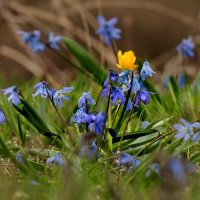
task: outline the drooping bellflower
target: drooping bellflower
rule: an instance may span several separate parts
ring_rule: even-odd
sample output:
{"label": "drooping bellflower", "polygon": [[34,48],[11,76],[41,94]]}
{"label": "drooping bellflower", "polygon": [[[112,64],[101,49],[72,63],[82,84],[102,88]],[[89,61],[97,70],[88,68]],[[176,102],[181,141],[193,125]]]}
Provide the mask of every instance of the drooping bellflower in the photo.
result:
{"label": "drooping bellflower", "polygon": [[95,121],[89,125],[89,127],[95,134],[100,135],[102,132],[106,122],[106,116],[105,112],[99,112],[96,116]]}
{"label": "drooping bellflower", "polygon": [[106,21],[106,20],[103,16],[99,15],[101,16],[98,16],[97,20],[99,24],[99,28],[96,32],[97,34],[102,36],[103,38],[104,43],[109,46],[111,45],[113,40],[117,40],[121,38],[121,30],[117,28],[115,28],[115,26],[118,20],[117,18],[111,18],[110,20]]}
{"label": "drooping bellflower", "polygon": [[92,97],[91,98],[90,92],[84,92],[80,98],[79,98],[78,102],[78,106],[79,108],[84,107],[86,107],[88,105],[95,105],[96,104]]}
{"label": "drooping bellflower", "polygon": [[45,46],[40,40],[41,32],[37,30],[35,30],[32,32],[18,31],[18,33],[21,37],[22,41],[27,44],[28,47],[33,50],[34,53],[38,53],[39,51],[43,51],[45,50]]}
{"label": "drooping bellflower", "polygon": [[20,102],[18,91],[16,86],[13,86],[5,89],[2,89],[1,92],[3,92],[4,95],[8,95],[8,101],[15,105],[16,107]]}
{"label": "drooping bellflower", "polygon": [[140,104],[140,102],[144,102],[142,103],[147,104],[150,102],[150,94],[154,94],[156,93],[149,92],[145,89],[141,89],[143,90],[138,91],[134,105],[134,106],[138,107]]}
{"label": "drooping bellflower", "polygon": [[180,53],[183,57],[187,58],[195,56],[194,55],[194,49],[195,45],[191,36],[190,36],[187,38],[182,40],[180,44],[176,47],[176,51]]}
{"label": "drooping bellflower", "polygon": [[49,165],[51,163],[53,163],[57,165],[62,165],[63,163],[62,154],[60,153],[58,153],[54,155],[46,160],[46,164]]}
{"label": "drooping bellflower", "polygon": [[49,93],[49,96],[51,94],[47,87],[47,83],[44,81],[38,83],[34,86],[35,92],[33,95],[34,98],[35,96],[39,95],[43,98],[47,98]]}
{"label": "drooping bellflower", "polygon": [[123,105],[125,102],[125,100],[124,93],[120,87],[112,87],[111,90],[111,98],[113,105],[117,105],[115,104],[119,103]]}
{"label": "drooping bellflower", "polygon": [[49,34],[48,43],[49,47],[54,50],[59,50],[60,49],[59,46],[60,41],[61,43],[62,38],[63,37],[59,35],[55,36],[54,35],[51,31]]}
{"label": "drooping bellflower", "polygon": [[142,71],[141,69],[140,75],[143,81],[145,80],[147,76],[152,77],[153,75],[153,73],[155,73],[151,68],[149,62],[147,61],[146,60],[143,64]]}
{"label": "drooping bellflower", "polygon": [[53,91],[50,95],[55,105],[59,105],[57,106],[62,107],[62,102],[63,98],[65,100],[69,100],[69,97],[63,95],[66,93],[72,92],[71,91],[75,88],[71,87],[63,87],[62,89]]}

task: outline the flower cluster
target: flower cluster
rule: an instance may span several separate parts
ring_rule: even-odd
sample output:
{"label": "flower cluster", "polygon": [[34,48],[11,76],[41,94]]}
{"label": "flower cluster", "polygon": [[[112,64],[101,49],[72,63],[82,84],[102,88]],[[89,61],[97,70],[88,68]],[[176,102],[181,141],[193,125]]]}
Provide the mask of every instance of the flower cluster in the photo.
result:
{"label": "flower cluster", "polygon": [[[124,54],[125,58],[120,58],[119,56],[119,62],[118,66],[122,69],[130,69],[118,74],[115,72],[110,70],[110,72],[103,85],[103,89],[100,98],[109,97],[111,100],[113,105],[118,105],[116,104],[124,105],[126,101],[126,94],[131,88],[131,94],[137,95],[134,102],[131,101],[134,99],[129,98],[127,102],[126,109],[126,111],[132,110],[133,106],[138,107],[142,101],[144,104],[148,104],[150,100],[150,94],[155,94],[151,92],[148,92],[144,86],[143,87],[143,82],[148,76],[152,77],[153,73],[154,73],[150,66],[148,61],[144,61],[142,69],[140,73],[129,70],[132,69],[136,69],[136,68],[132,66],[137,66],[133,63],[135,63],[135,58],[133,58],[134,54],[133,52],[129,51]],[[130,73],[132,73],[132,77],[130,77]],[[126,56],[128,57],[126,60]]]}
{"label": "flower cluster", "polygon": [[53,102],[55,106],[58,105],[60,107],[62,107],[62,100],[69,100],[69,97],[68,97],[63,94],[71,92],[74,88],[72,87],[64,87],[59,90],[51,89],[49,89],[47,83],[44,81],[38,83],[34,86],[35,92],[33,95],[34,98],[35,96],[39,95],[43,98],[45,98],[49,97],[52,102]]}
{"label": "flower cluster", "polygon": [[182,124],[174,124],[174,126],[173,126],[176,131],[177,129],[177,135],[176,133],[175,138],[182,139],[185,141],[189,141],[187,140],[192,139],[193,142],[197,142],[200,138],[200,123],[196,122],[191,124],[192,123],[190,123],[184,119],[182,119],[180,120]]}
{"label": "flower cluster", "polygon": [[78,109],[74,115],[71,119],[71,123],[72,123],[76,122],[80,128],[83,124],[85,124],[87,128],[96,134],[99,135],[101,134],[105,125],[106,121],[106,116],[104,112],[100,112],[96,114],[95,115],[92,111],[91,113],[91,106],[96,104],[89,92],[84,92],[78,101]]}
{"label": "flower cluster", "polygon": [[[41,32],[39,30],[35,30],[31,32],[19,31],[18,32],[18,33],[21,37],[22,41],[26,44],[27,44],[28,48],[32,49],[34,53],[37,53],[41,51],[44,52],[46,47],[45,42],[44,44],[41,40]],[[49,36],[47,46],[54,50],[59,50],[59,43],[61,42],[62,38],[60,35],[56,36],[51,32],[50,31]]]}

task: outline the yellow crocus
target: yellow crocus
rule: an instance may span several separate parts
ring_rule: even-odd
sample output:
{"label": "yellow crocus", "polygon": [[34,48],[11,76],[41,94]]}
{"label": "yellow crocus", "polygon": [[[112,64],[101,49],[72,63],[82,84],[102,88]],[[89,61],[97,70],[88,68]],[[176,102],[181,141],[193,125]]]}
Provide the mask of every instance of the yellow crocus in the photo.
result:
{"label": "yellow crocus", "polygon": [[137,68],[139,66],[135,64],[136,58],[136,56],[135,56],[133,51],[128,51],[123,54],[122,53],[121,49],[119,52],[118,50],[118,62],[117,67],[124,70],[133,70]]}

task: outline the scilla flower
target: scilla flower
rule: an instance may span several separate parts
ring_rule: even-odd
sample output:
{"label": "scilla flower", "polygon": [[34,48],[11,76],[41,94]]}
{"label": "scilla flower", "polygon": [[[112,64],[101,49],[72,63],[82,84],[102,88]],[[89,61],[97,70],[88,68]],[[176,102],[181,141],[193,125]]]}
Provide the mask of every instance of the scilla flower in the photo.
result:
{"label": "scilla flower", "polygon": [[53,91],[51,94],[51,97],[55,105],[59,105],[57,106],[62,107],[62,102],[63,98],[65,100],[69,100],[69,97],[68,97],[63,94],[71,92],[74,88],[72,87],[63,87],[62,89]]}
{"label": "scilla flower", "polygon": [[6,118],[3,111],[0,109],[0,124],[3,124],[7,122]]}
{"label": "scilla flower", "polygon": [[45,46],[40,40],[41,32],[37,30],[36,30],[32,32],[30,32],[18,31],[18,33],[21,37],[23,42],[25,42],[28,46],[29,48],[33,50],[34,53],[38,53],[39,51],[43,51],[45,50]]}
{"label": "scilla flower", "polygon": [[47,98],[48,97],[48,93],[46,93],[50,91],[47,89],[47,83],[44,81],[38,83],[34,86],[35,92],[33,95],[34,98],[35,96],[39,95],[43,98]]}
{"label": "scilla flower", "polygon": [[59,50],[59,44],[62,39],[62,36],[59,35],[55,36],[54,35],[52,32],[49,33],[48,44],[50,48],[55,50]]}
{"label": "scilla flower", "polygon": [[152,77],[153,73],[155,73],[151,68],[148,61],[145,61],[143,64],[142,71],[141,69],[140,75],[143,81],[145,80],[147,76]]}
{"label": "scilla flower", "polygon": [[57,165],[62,165],[63,163],[62,155],[59,153],[56,154],[46,160],[46,164],[49,165],[51,163],[53,163]]}
{"label": "scilla flower", "polygon": [[111,98],[113,105],[116,105],[117,103],[124,104],[125,102],[125,100],[124,93],[120,87],[112,87],[111,94]]}
{"label": "scilla flower", "polygon": [[123,54],[122,55],[122,51],[118,51],[118,62],[117,67],[123,70],[133,70],[137,68],[139,66],[135,64],[136,58],[136,56],[135,56],[133,51],[128,51]]}
{"label": "scilla flower", "polygon": [[183,39],[180,44],[176,47],[177,52],[179,52],[182,56],[186,58],[193,57],[194,55],[194,50],[195,44],[194,44],[191,36],[190,35],[187,39]]}
{"label": "scilla flower", "polygon": [[79,108],[81,107],[85,107],[88,105],[86,104],[91,105],[92,105],[96,104],[92,97],[91,98],[90,92],[84,92],[80,98],[79,98],[78,102],[78,106]]}
{"label": "scilla flower", "polygon": [[138,107],[140,104],[140,102],[144,102],[142,103],[147,104],[150,102],[150,94],[154,94],[156,93],[149,92],[145,89],[141,89],[143,90],[140,90],[137,94],[136,100],[134,104],[134,106]]}
{"label": "scilla flower", "polygon": [[3,92],[4,95],[8,95],[8,101],[15,105],[16,107],[20,102],[18,91],[16,86],[13,86],[5,89],[2,89],[1,92]]}
{"label": "scilla flower", "polygon": [[110,46],[113,40],[117,40],[121,38],[121,30],[117,28],[115,28],[115,26],[118,20],[117,18],[111,18],[110,20],[106,21],[106,20],[103,16],[99,15],[101,16],[98,16],[97,20],[99,24],[99,29],[95,32],[99,35],[102,35],[104,43],[109,46]]}

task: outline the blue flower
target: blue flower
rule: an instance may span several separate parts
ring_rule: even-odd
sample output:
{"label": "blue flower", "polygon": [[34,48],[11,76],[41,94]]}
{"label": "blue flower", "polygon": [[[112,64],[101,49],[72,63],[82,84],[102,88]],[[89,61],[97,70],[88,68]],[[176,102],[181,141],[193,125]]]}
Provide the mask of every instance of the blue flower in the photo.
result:
{"label": "blue flower", "polygon": [[32,32],[30,32],[18,31],[18,33],[21,37],[23,42],[25,42],[28,46],[29,48],[33,50],[34,53],[38,53],[40,51],[44,51],[45,49],[45,45],[41,42],[40,41],[41,32],[37,30],[36,30]]}
{"label": "blue flower", "polygon": [[5,117],[4,113],[0,108],[0,124],[3,124],[7,122],[6,115]]}
{"label": "blue flower", "polygon": [[134,106],[138,107],[139,106],[141,101],[145,104],[148,104],[150,101],[150,94],[154,94],[156,93],[149,92],[144,89],[142,90],[140,90],[137,94],[136,100],[134,104]]}
{"label": "blue flower", "polygon": [[96,116],[95,121],[89,125],[89,127],[95,134],[100,135],[102,132],[106,122],[106,114],[103,112],[99,112]]}
{"label": "blue flower", "polygon": [[120,84],[126,84],[128,81],[130,77],[129,76],[129,70],[125,70],[125,71],[119,74],[120,80]]}
{"label": "blue flower", "polygon": [[110,20],[106,21],[106,20],[103,16],[99,15],[97,19],[100,27],[99,28],[96,32],[98,35],[102,35],[103,36],[103,40],[106,45],[110,46],[112,42],[112,41],[116,39],[117,40],[121,38],[121,30],[117,28],[115,28],[115,26],[118,20],[117,18],[111,18]]}
{"label": "blue flower", "polygon": [[82,123],[86,123],[88,119],[88,115],[85,111],[85,108],[79,108],[71,119],[70,122],[72,123],[76,122],[78,125],[79,127]]}
{"label": "blue flower", "polygon": [[151,68],[148,61],[145,61],[143,64],[142,71],[141,69],[140,75],[143,81],[145,80],[147,76],[148,76],[152,77],[153,73],[155,73]]}
{"label": "blue flower", "polygon": [[130,98],[129,98],[126,108],[126,112],[130,110],[131,111],[133,107],[133,103]]}
{"label": "blue flower", "polygon": [[54,35],[51,31],[49,34],[48,45],[49,45],[51,49],[58,50],[59,50],[59,44],[62,39],[62,36],[59,35],[55,36]]}
{"label": "blue flower", "polygon": [[54,155],[46,160],[46,164],[49,165],[51,163],[53,163],[57,165],[62,165],[63,163],[63,161],[61,153],[58,153]]}
{"label": "blue flower", "polygon": [[0,90],[4,93],[2,94],[8,95],[8,101],[15,105],[16,107],[20,102],[19,95],[17,89],[17,87],[15,86],[10,87],[5,89]]}
{"label": "blue flower", "polygon": [[176,47],[176,51],[180,53],[181,55],[182,53],[182,56],[186,58],[193,57],[194,55],[194,49],[195,45],[193,41],[191,36],[190,35],[187,39],[183,39],[180,44]]}
{"label": "blue flower", "polygon": [[132,92],[135,94],[140,90],[141,86],[139,82],[139,75],[134,75],[132,83]]}
{"label": "blue flower", "polygon": [[120,167],[128,167],[128,171],[126,172],[130,173],[130,172],[141,164],[141,161],[134,156],[128,154],[124,152],[122,152],[117,161],[117,165]]}
{"label": "blue flower", "polygon": [[188,122],[184,119],[179,120],[183,123],[181,124],[175,124],[173,125],[174,129],[178,130],[177,131],[177,135],[176,133],[175,138],[182,139],[185,141],[187,141],[194,135],[193,126],[192,124]]}
{"label": "blue flower", "polygon": [[34,86],[35,92],[33,95],[34,98],[35,96],[39,95],[43,98],[47,98],[49,93],[50,96],[51,92],[47,89],[47,83],[44,81],[38,83]]}
{"label": "blue flower", "polygon": [[122,106],[125,102],[125,100],[124,93],[120,87],[112,87],[111,90],[111,98],[113,105],[116,105],[119,101]]}
{"label": "blue flower", "polygon": [[50,95],[55,105],[59,105],[57,106],[62,107],[62,102],[63,98],[65,100],[69,100],[69,97],[62,95],[69,92],[71,92],[74,88],[72,87],[63,87],[63,88],[59,90],[54,90],[53,93],[52,91]]}
{"label": "blue flower", "polygon": [[151,123],[147,121],[143,121],[142,123],[141,121],[141,129],[143,130],[147,128],[150,124]]}
{"label": "blue flower", "polygon": [[24,159],[22,153],[17,153],[16,156],[16,158],[18,161],[19,162],[22,164],[24,164]]}
{"label": "blue flower", "polygon": [[78,102],[78,106],[79,108],[84,107],[86,107],[88,105],[92,105],[96,104],[92,97],[91,98],[90,92],[84,92],[80,98],[79,98]]}
{"label": "blue flower", "polygon": [[180,158],[178,157],[172,157],[169,161],[168,165],[169,169],[169,170],[171,173],[173,177],[173,179],[174,177],[176,181],[181,183],[185,183],[187,178],[186,175],[185,171],[184,166]]}
{"label": "blue flower", "polygon": [[184,87],[186,83],[186,78],[184,74],[182,74],[178,76],[178,84],[180,88]]}
{"label": "blue flower", "polygon": [[102,98],[106,96],[109,96],[109,92],[110,90],[109,83],[108,85],[104,86],[100,96]]}

